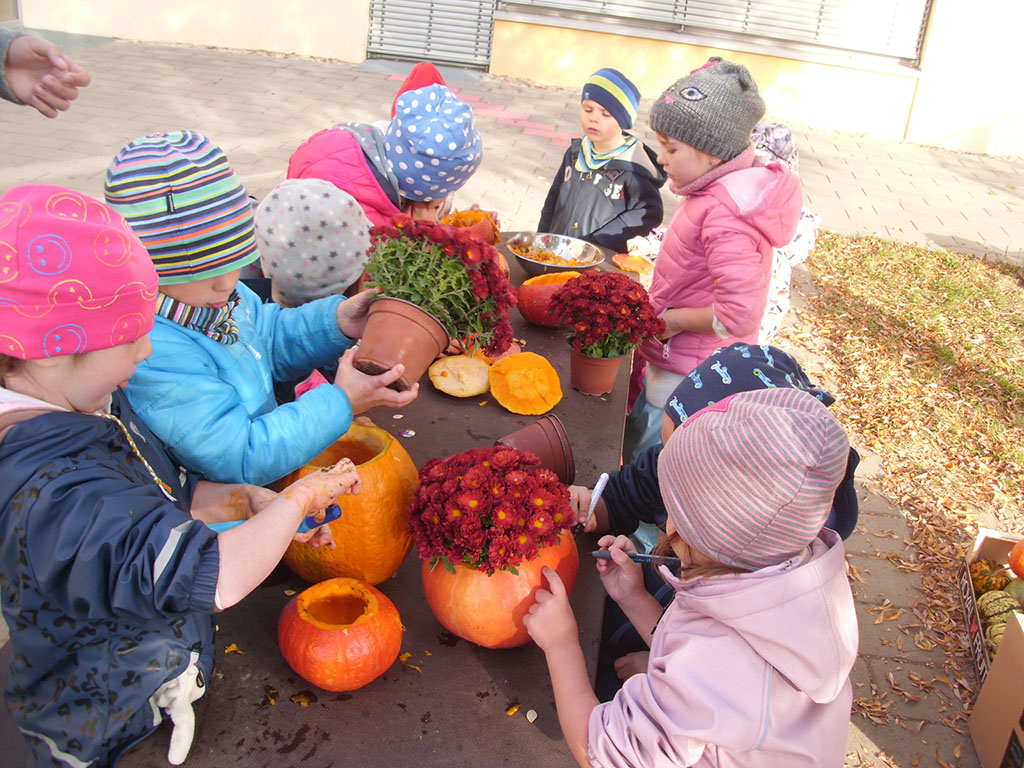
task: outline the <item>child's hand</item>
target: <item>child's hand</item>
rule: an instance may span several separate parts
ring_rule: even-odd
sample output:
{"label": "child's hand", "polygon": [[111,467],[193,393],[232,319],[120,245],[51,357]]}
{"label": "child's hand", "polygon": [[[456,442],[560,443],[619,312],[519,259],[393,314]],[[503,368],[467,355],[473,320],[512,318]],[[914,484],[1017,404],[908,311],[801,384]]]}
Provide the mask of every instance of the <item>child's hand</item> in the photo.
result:
{"label": "child's hand", "polygon": [[[337,545],[333,537],[333,533],[329,524],[325,525],[321,525],[308,531],[300,533],[298,532],[294,535],[292,540],[301,543],[306,543],[314,548],[325,546],[330,549],[335,549]],[[322,510],[316,513],[315,518],[318,522],[322,521],[326,510]]]}
{"label": "child's hand", "polygon": [[288,498],[298,504],[305,512],[305,516],[314,515],[321,521],[324,516],[326,507],[333,503],[340,495],[359,492],[361,486],[358,472],[350,459],[344,458],[337,463],[306,475],[290,485],[281,492],[279,496]]}
{"label": "child's hand", "polygon": [[416,383],[408,390],[399,393],[386,387],[404,374],[404,365],[398,364],[382,374],[371,376],[358,371],[353,364],[356,347],[347,350],[339,360],[334,385],[342,389],[348,397],[354,414],[359,414],[378,406],[386,406],[394,408],[404,407],[417,398],[419,385]]}
{"label": "child's hand", "polygon": [[348,337],[354,339],[361,338],[364,333],[369,306],[380,292],[380,288],[371,288],[344,300],[338,306],[336,317],[339,329]]}
{"label": "child's hand", "polygon": [[582,486],[573,485],[568,487],[570,492],[570,505],[576,519],[577,524],[585,524],[584,531],[589,532],[600,530],[607,530],[608,526],[607,515],[607,508],[603,499],[599,499],[595,507],[593,515],[588,522],[589,509],[592,498],[592,490]]}
{"label": "child's hand", "polygon": [[633,553],[637,552],[635,544],[625,535],[614,536],[607,535],[598,540],[599,547],[609,550],[612,560],[596,560],[596,566],[603,585],[609,596],[618,603],[630,600],[635,596],[646,593],[641,566],[629,559],[626,553]]}
{"label": "child's hand", "polygon": [[647,673],[650,656],[650,651],[639,651],[624,655],[614,661],[614,668],[619,679],[624,681],[635,674]]}
{"label": "child's hand", "polygon": [[0,62],[0,66],[4,66],[8,83],[12,93],[24,103],[31,106],[48,118],[56,118],[59,112],[69,109],[71,101],[77,98],[80,89],[89,85],[90,77],[83,68],[64,54],[58,45],[35,35],[16,37],[9,45],[6,62]]}
{"label": "child's hand", "polygon": [[579,643],[579,633],[576,621],[570,605],[565,587],[557,572],[545,566],[542,572],[548,584],[548,589],[540,588],[536,594],[536,601],[524,617],[524,624],[535,643],[546,652],[570,643]]}
{"label": "child's hand", "polygon": [[[499,216],[497,211],[484,211],[493,219],[496,228],[500,231],[500,221]],[[478,203],[473,203],[469,210],[483,210]]]}

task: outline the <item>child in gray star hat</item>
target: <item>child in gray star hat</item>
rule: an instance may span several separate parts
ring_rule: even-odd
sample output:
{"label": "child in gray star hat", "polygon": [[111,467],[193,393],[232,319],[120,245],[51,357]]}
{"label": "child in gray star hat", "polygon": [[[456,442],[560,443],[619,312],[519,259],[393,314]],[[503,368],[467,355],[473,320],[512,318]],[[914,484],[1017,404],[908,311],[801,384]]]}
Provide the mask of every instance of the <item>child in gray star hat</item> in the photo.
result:
{"label": "child in gray star hat", "polygon": [[260,204],[255,215],[256,237],[264,274],[272,280],[272,300],[281,306],[293,307],[333,294],[342,294],[358,282],[368,257],[369,240],[369,223],[362,208],[354,198],[331,183],[320,179],[288,179],[277,186]]}

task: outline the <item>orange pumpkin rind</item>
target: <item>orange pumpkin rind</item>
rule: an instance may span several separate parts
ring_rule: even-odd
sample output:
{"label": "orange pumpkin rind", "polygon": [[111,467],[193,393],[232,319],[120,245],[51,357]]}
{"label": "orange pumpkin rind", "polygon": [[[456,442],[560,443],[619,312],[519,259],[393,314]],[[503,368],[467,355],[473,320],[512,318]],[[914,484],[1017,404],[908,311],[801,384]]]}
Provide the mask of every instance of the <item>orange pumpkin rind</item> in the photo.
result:
{"label": "orange pumpkin rind", "polygon": [[637,273],[645,273],[653,270],[655,265],[648,257],[638,254],[624,253],[614,254],[612,260],[615,265],[622,270]]}
{"label": "orange pumpkin rind", "polygon": [[525,280],[517,291],[517,306],[521,315],[527,322],[545,327],[552,327],[556,328],[560,326],[560,318],[552,313],[549,308],[551,297],[568,281],[580,276],[580,272],[572,270],[546,273]]}
{"label": "orange pumpkin rind", "polygon": [[490,394],[507,410],[520,415],[541,415],[551,410],[562,399],[562,390],[557,372],[546,358],[531,352],[522,352],[499,359],[489,367]]}

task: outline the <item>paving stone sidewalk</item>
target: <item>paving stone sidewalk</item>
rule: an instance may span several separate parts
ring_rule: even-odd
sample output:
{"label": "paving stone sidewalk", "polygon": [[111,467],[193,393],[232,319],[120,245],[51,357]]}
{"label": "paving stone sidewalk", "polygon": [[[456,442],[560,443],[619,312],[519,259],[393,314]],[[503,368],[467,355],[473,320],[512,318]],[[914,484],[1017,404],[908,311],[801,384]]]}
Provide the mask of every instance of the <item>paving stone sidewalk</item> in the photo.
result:
{"label": "paving stone sidewalk", "polygon": [[[102,198],[103,173],[116,151],[129,140],[153,132],[192,127],[220,143],[251,194],[259,199],[284,178],[287,159],[295,147],[312,133],[342,120],[369,122],[387,118],[398,82],[409,66],[370,61],[361,66],[257,53],[159,45],[48,34],[61,42],[92,74],[93,82],[69,112],[50,122],[30,110],[0,105],[0,189],[27,182],[59,183]],[[801,174],[808,206],[822,217],[822,227],[845,234],[870,234],[1024,263],[1024,221],[1019,210],[1024,189],[1023,163],[792,126],[799,141]],[[861,626],[861,654],[854,671],[855,697],[864,698],[890,691],[890,714],[878,724],[855,714],[850,734],[847,766],[979,765],[968,737],[943,725],[957,700],[938,695],[921,695],[915,702],[893,690],[917,691],[913,677],[942,667],[938,650],[926,651],[916,646],[913,607],[921,576],[901,571],[884,555],[910,549],[910,536],[901,514],[875,492],[882,469],[877,459],[868,455],[858,474],[863,517],[856,533],[847,541]],[[504,229],[534,229],[552,174],[578,124],[578,93],[470,72],[443,69],[450,85],[473,107],[484,141],[484,163],[457,198],[500,212]],[[813,290],[805,272],[798,273],[790,327],[802,330],[801,294]],[[876,624],[877,608],[886,599],[906,617]],[[816,372],[813,328],[806,327],[807,348],[795,351]],[[666,192],[669,211],[677,202]]]}

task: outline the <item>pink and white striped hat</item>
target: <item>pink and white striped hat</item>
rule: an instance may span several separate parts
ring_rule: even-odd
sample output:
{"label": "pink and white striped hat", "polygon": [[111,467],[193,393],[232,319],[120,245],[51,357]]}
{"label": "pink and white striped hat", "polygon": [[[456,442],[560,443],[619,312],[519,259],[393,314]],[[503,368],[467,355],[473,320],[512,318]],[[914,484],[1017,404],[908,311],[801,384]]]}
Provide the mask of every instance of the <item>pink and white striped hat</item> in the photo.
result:
{"label": "pink and white striped hat", "polygon": [[30,360],[93,351],[131,342],[151,331],[158,288],[157,275],[145,247],[120,215],[100,201],[66,188],[47,185],[14,186],[0,197],[0,354]]}
{"label": "pink and white striped hat", "polygon": [[745,570],[754,570],[779,563],[801,551],[815,538],[830,512],[836,488],[844,477],[850,446],[844,430],[819,400],[800,389],[774,388],[734,394],[698,412],[676,429],[659,456],[658,473],[662,497],[672,523],[685,542],[719,563]]}

